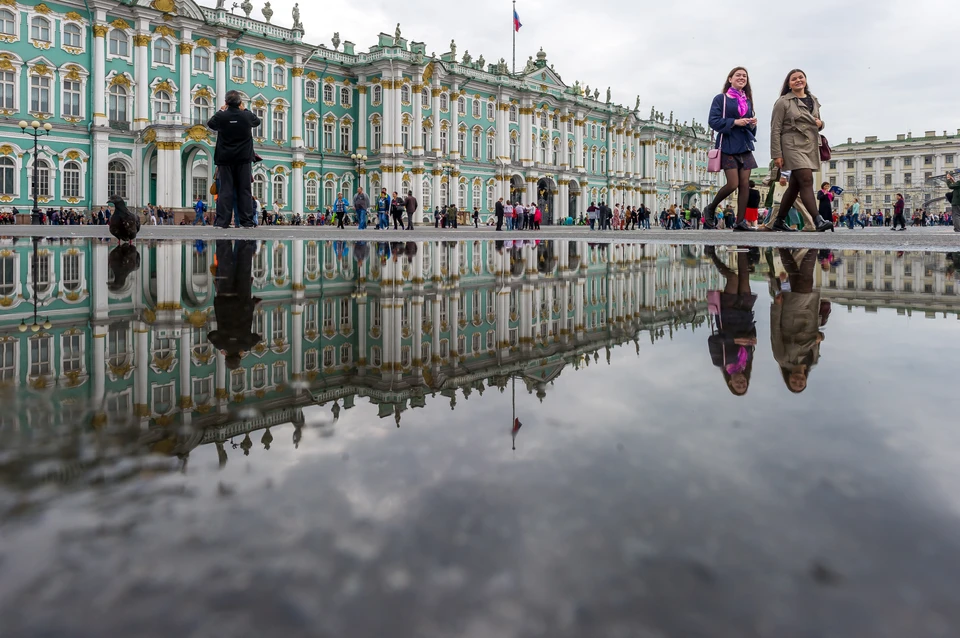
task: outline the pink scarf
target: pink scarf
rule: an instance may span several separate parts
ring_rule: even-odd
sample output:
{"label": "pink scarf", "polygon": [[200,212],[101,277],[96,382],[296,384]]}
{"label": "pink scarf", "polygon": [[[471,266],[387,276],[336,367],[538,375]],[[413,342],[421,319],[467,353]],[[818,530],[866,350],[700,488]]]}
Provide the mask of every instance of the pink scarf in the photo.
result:
{"label": "pink scarf", "polygon": [[741,345],[737,354],[737,362],[726,365],[726,372],[731,375],[743,372],[746,368],[748,360],[748,351]]}
{"label": "pink scarf", "polygon": [[726,94],[729,97],[736,99],[738,103],[738,112],[741,117],[745,116],[749,110],[748,100],[743,92],[730,86]]}

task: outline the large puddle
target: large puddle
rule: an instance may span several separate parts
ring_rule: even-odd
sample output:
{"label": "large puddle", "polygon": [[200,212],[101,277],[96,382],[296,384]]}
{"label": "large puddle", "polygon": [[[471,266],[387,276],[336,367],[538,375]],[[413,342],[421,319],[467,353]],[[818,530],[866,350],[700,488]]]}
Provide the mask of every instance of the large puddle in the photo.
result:
{"label": "large puddle", "polygon": [[0,611],[4,635],[135,636],[567,636],[616,637],[954,636],[960,623],[960,447],[956,390],[960,297],[955,254],[799,250],[546,241],[505,242],[159,241],[120,247],[106,240],[0,240]]}

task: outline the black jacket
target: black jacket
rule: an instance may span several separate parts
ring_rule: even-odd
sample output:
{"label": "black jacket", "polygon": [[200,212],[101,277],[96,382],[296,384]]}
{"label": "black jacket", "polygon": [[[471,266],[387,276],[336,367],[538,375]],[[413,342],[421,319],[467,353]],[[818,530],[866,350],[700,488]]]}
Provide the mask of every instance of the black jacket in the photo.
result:
{"label": "black jacket", "polygon": [[254,161],[254,148],[252,130],[261,125],[261,120],[253,112],[246,110],[242,110],[237,107],[230,107],[225,110],[219,111],[211,117],[207,124],[210,129],[218,132],[214,161],[218,165],[231,165],[249,163]]}
{"label": "black jacket", "polygon": [[502,202],[498,201],[495,205],[495,214],[502,217],[504,214],[504,207]]}

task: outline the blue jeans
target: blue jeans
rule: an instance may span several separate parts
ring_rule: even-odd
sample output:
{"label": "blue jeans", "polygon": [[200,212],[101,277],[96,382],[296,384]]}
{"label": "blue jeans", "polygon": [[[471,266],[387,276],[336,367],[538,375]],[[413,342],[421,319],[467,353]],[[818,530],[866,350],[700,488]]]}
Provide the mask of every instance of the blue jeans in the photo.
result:
{"label": "blue jeans", "polygon": [[202,225],[205,226],[207,225],[204,214],[201,208],[196,211],[195,219],[192,225],[195,225],[200,222],[202,222]]}
{"label": "blue jeans", "polygon": [[589,225],[591,230],[595,230],[595,221],[597,221],[593,218],[590,218],[589,221]]}
{"label": "blue jeans", "polygon": [[358,223],[358,230],[366,229],[367,221],[367,211],[364,209],[357,209]]}

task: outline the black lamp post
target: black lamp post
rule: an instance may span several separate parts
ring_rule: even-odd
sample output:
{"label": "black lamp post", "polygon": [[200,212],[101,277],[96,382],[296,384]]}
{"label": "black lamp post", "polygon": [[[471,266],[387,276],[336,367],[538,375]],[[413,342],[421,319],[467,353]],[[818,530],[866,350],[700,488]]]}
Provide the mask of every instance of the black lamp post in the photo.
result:
{"label": "black lamp post", "polygon": [[[41,212],[38,203],[38,137],[42,135],[48,135],[53,127],[50,123],[44,123],[42,126],[39,121],[35,120],[28,124],[27,122],[22,120],[19,125],[23,133],[33,137],[33,145],[34,149],[33,153],[32,190],[33,208],[31,214],[31,224],[36,225],[41,225]],[[28,132],[28,127],[33,130]]]}

